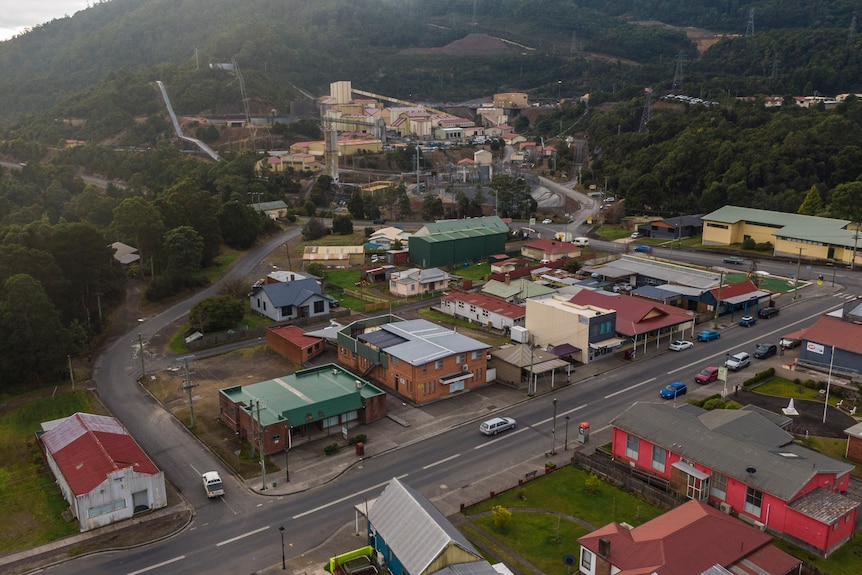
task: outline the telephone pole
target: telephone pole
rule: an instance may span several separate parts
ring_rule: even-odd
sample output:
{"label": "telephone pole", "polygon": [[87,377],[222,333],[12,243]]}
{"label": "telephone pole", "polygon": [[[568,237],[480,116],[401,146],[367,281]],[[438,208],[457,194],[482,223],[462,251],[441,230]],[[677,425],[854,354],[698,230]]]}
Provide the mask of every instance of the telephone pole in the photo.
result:
{"label": "telephone pole", "polygon": [[183,358],[185,376],[183,390],[187,392],[190,412],[190,428],[195,429],[195,419],[193,405],[192,389],[195,387],[191,382],[190,378],[190,374],[188,366],[188,362],[189,356]]}
{"label": "telephone pole", "polygon": [[259,449],[260,461],[262,476],[262,491],[266,491],[266,480],[265,463],[263,439],[263,430],[260,417],[260,401],[256,399],[257,417],[258,436],[259,444]]}

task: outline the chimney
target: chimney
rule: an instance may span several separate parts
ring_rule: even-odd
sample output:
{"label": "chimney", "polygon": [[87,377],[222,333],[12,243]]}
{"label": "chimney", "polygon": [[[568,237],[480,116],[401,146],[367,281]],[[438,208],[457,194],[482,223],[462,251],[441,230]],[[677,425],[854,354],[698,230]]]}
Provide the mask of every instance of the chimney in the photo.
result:
{"label": "chimney", "polygon": [[505,285],[509,285],[510,283],[510,275],[511,274],[507,273],[505,275]]}
{"label": "chimney", "polygon": [[611,543],[609,539],[605,537],[599,538],[599,544],[598,553],[600,557],[604,558],[608,558],[610,551],[610,545]]}
{"label": "chimney", "polygon": [[290,276],[290,281],[294,281],[295,280],[295,276],[292,272]]}

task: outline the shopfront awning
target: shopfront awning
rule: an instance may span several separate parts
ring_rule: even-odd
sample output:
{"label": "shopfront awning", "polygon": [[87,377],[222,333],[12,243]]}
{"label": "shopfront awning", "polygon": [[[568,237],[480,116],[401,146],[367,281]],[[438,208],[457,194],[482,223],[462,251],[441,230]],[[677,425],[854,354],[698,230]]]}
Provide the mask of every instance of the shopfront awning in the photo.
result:
{"label": "shopfront awning", "polygon": [[566,367],[570,364],[564,360],[556,359],[550,360],[535,364],[531,367],[524,368],[535,374],[539,374],[554,370],[554,369]]}
{"label": "shopfront awning", "polygon": [[473,376],[473,373],[469,371],[464,372],[460,372],[443,376],[439,380],[440,384],[446,385],[465,380]]}
{"label": "shopfront awning", "polygon": [[620,338],[610,338],[599,342],[589,343],[590,348],[595,349],[611,348],[620,347],[625,340],[626,339]]}

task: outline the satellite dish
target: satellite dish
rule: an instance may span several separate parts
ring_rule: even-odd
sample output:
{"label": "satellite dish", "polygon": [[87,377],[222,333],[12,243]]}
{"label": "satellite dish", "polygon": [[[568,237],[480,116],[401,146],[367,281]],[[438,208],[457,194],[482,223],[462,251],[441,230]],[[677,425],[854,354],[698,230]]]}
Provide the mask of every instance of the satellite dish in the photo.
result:
{"label": "satellite dish", "polygon": [[567,565],[571,566],[575,564],[576,564],[577,561],[574,555],[570,554],[564,554],[563,557],[563,562]]}

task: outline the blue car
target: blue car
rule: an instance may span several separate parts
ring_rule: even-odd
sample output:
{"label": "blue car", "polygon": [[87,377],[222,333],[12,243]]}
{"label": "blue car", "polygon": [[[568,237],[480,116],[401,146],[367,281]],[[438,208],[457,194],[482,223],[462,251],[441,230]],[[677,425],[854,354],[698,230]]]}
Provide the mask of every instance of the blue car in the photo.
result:
{"label": "blue car", "polygon": [[749,327],[755,325],[757,322],[757,318],[752,316],[744,316],[739,323],[740,326],[745,327]]}
{"label": "blue car", "polygon": [[663,388],[660,392],[660,397],[664,399],[673,399],[680,395],[684,395],[687,391],[687,387],[685,383],[677,381],[670,384]]}
{"label": "blue car", "polygon": [[648,245],[640,245],[636,247],[635,247],[633,251],[635,252],[648,253],[652,251],[652,248]]}
{"label": "blue car", "polygon": [[697,341],[705,342],[720,339],[720,332],[713,330],[708,329],[700,332],[697,336]]}

